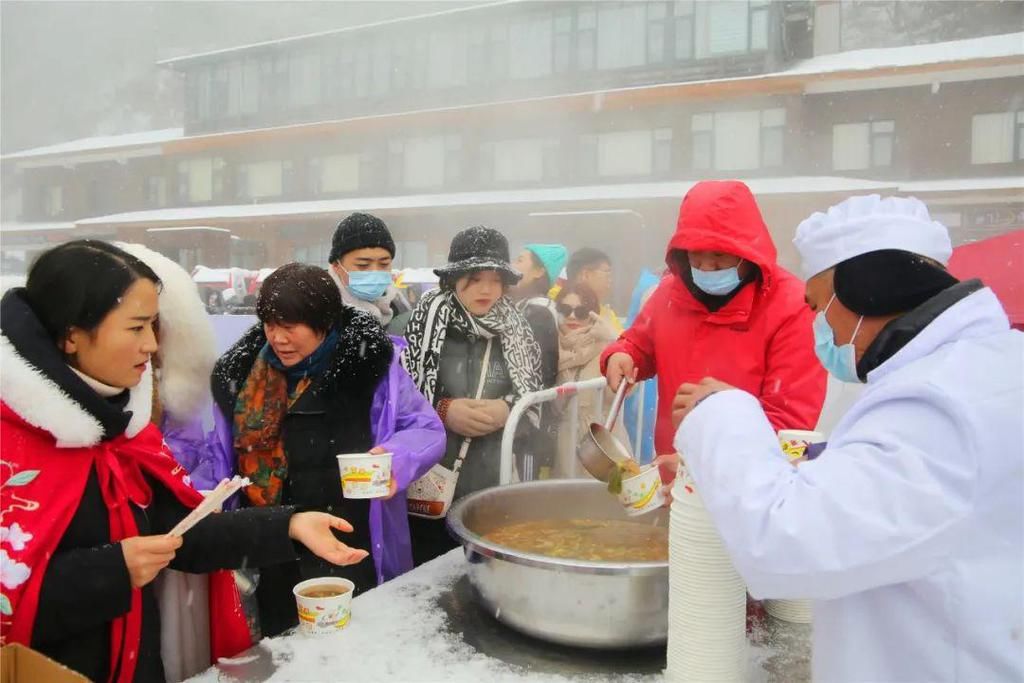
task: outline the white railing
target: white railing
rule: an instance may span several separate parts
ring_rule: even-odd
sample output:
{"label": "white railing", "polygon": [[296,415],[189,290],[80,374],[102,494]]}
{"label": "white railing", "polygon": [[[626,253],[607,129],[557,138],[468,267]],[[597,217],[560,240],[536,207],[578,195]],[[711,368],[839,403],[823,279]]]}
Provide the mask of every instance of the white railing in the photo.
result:
{"label": "white railing", "polygon": [[[552,401],[561,398],[569,397],[567,408],[570,415],[578,415],[579,391],[598,390],[603,392],[608,384],[602,376],[594,379],[567,383],[553,388],[524,395],[513,407],[505,426],[502,438],[499,477],[499,485],[505,485],[512,482],[513,474],[513,446],[519,421],[526,410],[535,405]],[[578,418],[567,420],[570,436],[569,442],[575,449],[578,443]]]}

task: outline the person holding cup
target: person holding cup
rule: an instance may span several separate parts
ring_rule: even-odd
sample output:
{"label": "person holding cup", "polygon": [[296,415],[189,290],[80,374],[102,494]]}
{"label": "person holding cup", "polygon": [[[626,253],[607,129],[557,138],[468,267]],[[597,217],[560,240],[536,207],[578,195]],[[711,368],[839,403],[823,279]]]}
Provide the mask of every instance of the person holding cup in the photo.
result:
{"label": "person holding cup", "polygon": [[866,385],[817,456],[795,467],[783,457],[769,416],[753,394],[711,377],[681,385],[671,409],[679,427],[674,440],[736,567],[755,599],[813,599],[813,675],[820,681],[1018,681],[1024,679],[1021,632],[1024,609],[1024,455],[1024,334],[1013,329],[997,296],[979,280],[958,281],[945,267],[953,250],[949,233],[917,198],[855,196],[801,222],[794,238],[806,279],[806,299],[820,365],[839,381]]}
{"label": "person holding cup", "polygon": [[31,267],[25,287],[8,291],[0,303],[0,416],[3,438],[0,448],[0,614],[3,642],[27,645],[94,681],[156,681],[165,679],[157,580],[169,568],[209,576],[208,666],[220,656],[232,657],[251,644],[232,576],[223,570],[293,561],[299,547],[333,565],[360,562],[367,552],[348,547],[333,536],[331,530],[350,531],[346,520],[319,512],[298,512],[293,505],[208,515],[182,535],[169,533],[202,501],[183,466],[174,457],[152,417],[154,375],[151,361],[160,348],[156,330],[162,281],[146,263],[110,243],[79,239],[44,252]]}
{"label": "person holding cup", "polygon": [[[258,507],[289,505],[341,515],[355,527],[348,540],[354,545],[371,549],[374,561],[343,567],[329,566],[311,553],[300,553],[297,562],[261,571],[256,591],[262,635],[271,637],[297,624],[298,619],[292,589],[302,580],[333,575],[353,581],[356,595],[413,567],[403,490],[442,457],[445,435],[439,419],[400,365],[392,342],[375,316],[343,305],[339,290],[325,269],[293,262],[276,270],[264,281],[257,303],[258,323],[218,360],[212,379],[214,399],[228,429],[222,430],[221,447],[234,455],[238,472],[253,482],[244,492],[243,504]],[[381,498],[350,498],[343,494],[338,455],[392,453],[390,482]]]}

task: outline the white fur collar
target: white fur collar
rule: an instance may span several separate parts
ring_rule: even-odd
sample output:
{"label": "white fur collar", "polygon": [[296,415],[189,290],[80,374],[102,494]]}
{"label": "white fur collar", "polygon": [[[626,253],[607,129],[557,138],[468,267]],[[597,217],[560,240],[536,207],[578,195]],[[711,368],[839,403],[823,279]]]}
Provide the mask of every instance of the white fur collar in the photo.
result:
{"label": "white fur collar", "polygon": [[[103,438],[103,426],[59,386],[23,358],[6,335],[0,335],[0,398],[25,421],[52,434],[60,448],[76,448],[94,446]],[[148,366],[138,385],[130,390],[129,399],[126,409],[132,411],[132,416],[124,435],[132,438],[142,431],[150,421],[152,405],[152,369]]]}
{"label": "white fur collar", "polygon": [[160,369],[157,379],[159,400],[167,416],[179,423],[189,422],[210,402],[210,377],[217,358],[215,336],[212,325],[200,298],[198,289],[188,273],[179,264],[164,256],[139,244],[117,243],[118,247],[135,256],[151,267],[163,283],[159,299],[160,331],[158,352]]}

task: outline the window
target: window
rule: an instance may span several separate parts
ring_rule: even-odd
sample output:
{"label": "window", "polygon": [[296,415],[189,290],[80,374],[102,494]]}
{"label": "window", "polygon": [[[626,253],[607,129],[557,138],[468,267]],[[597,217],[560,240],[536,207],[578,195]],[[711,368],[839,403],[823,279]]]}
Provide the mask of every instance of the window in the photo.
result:
{"label": "window", "polygon": [[290,166],[290,162],[273,161],[239,164],[238,171],[238,197],[256,200],[271,197],[280,197],[284,190],[284,174],[286,164]]}
{"label": "window", "polygon": [[750,51],[766,50],[768,46],[770,0],[750,0],[749,14],[750,32]]}
{"label": "window", "polygon": [[661,63],[665,60],[671,19],[669,15],[669,3],[663,2],[652,2],[647,4],[647,62],[651,64]]}
{"label": "window", "polygon": [[275,111],[285,102],[288,94],[287,88],[288,82],[288,62],[286,56],[267,56],[260,61],[260,84],[259,105],[260,111]]}
{"label": "window", "polygon": [[680,0],[674,3],[675,58],[681,60],[693,59],[694,53],[694,0]]}
{"label": "window", "polygon": [[230,95],[229,86],[229,68],[225,65],[219,65],[211,70],[210,99],[210,113],[213,118],[221,118],[229,114]]}
{"label": "window", "polygon": [[199,120],[206,120],[210,118],[211,114],[211,82],[212,76],[210,67],[201,67],[195,72],[196,82],[196,114]]}
{"label": "window", "polygon": [[223,196],[223,175],[224,161],[221,157],[214,158],[200,158],[182,161],[178,165],[178,196],[180,201],[187,202],[206,202]]}
{"label": "window", "polygon": [[691,125],[692,141],[692,164],[694,169],[702,170],[711,169],[713,165],[714,133],[714,114],[699,114],[693,116]]}
{"label": "window", "polygon": [[577,69],[582,70],[594,69],[596,57],[597,22],[595,5],[591,4],[578,6],[577,17]]}
{"label": "window", "polygon": [[296,246],[294,249],[294,260],[298,262],[312,265],[327,266],[331,248],[331,243],[327,242],[311,245]]}
{"label": "window", "polygon": [[838,171],[851,170],[863,170],[875,167],[889,167],[892,162],[894,130],[894,122],[890,120],[859,123],[838,124],[833,126],[833,169]]}
{"label": "window", "polygon": [[743,111],[696,114],[691,118],[691,147],[693,168],[697,170],[713,169],[726,171],[747,170],[782,165],[783,155],[786,113],[784,109],[778,108],[759,111]]}
{"label": "window", "polygon": [[374,46],[373,71],[373,78],[372,91],[375,96],[380,96],[386,94],[389,89],[392,71],[392,56],[389,42],[379,36]]}
{"label": "window", "polygon": [[317,104],[321,101],[321,94],[320,57],[319,53],[312,52],[293,56],[290,61],[290,72],[288,81],[289,89],[289,101],[293,107],[307,107]]}
{"label": "window", "polygon": [[429,44],[429,67],[428,78],[431,86],[440,88],[460,86],[466,84],[466,67],[467,39],[466,32],[453,28],[445,31],[436,31],[430,35]]}
{"label": "window", "polygon": [[653,131],[654,148],[653,151],[653,169],[655,173],[667,173],[671,171],[672,159],[672,142],[673,132],[671,128],[661,128]]}
{"label": "window", "polygon": [[646,62],[646,3],[602,3],[598,5],[597,48],[597,66],[601,69],[625,68],[642,65]]}
{"label": "window", "polygon": [[358,190],[360,185],[360,177],[361,155],[352,153],[328,156],[310,160],[310,175],[312,182],[312,191],[316,194],[323,194],[350,192]]}
{"label": "window", "polygon": [[732,1],[707,3],[708,14],[708,49],[711,56],[743,52],[747,51],[749,36],[748,13],[749,6],[746,2]]}
{"label": "window", "polygon": [[553,44],[553,26],[552,17],[548,12],[514,19],[509,28],[508,50],[510,55],[509,74],[510,78],[535,78],[552,74],[553,60],[552,50]]}
{"label": "window", "polygon": [[1024,111],[1018,111],[1016,115],[1016,128],[1017,150],[1017,160],[1024,160]]}
{"label": "window", "polygon": [[62,186],[56,185],[52,185],[45,188],[43,195],[43,204],[44,214],[48,217],[56,217],[62,214],[64,209],[63,204],[63,190]]}
{"label": "window", "polygon": [[258,111],[260,87],[259,66],[258,62],[252,59],[246,59],[241,68],[241,77],[239,86],[240,90],[239,99],[239,110],[242,115],[254,114]]}
{"label": "window", "polygon": [[554,17],[554,24],[553,65],[555,73],[564,73],[570,70],[571,62],[572,16],[569,7],[556,10]]}
{"label": "window", "polygon": [[1019,138],[1022,125],[1021,112],[1000,112],[974,115],[972,119],[972,140],[971,163],[976,165],[981,164],[1006,163],[1014,161],[1015,152],[1018,160],[1024,158],[1021,154],[1023,144],[1018,140],[1015,146],[1015,133]]}
{"label": "window", "polygon": [[203,202],[213,200],[213,160],[209,158],[202,158],[179,162],[178,168],[179,182],[179,197],[182,201],[193,202]]}
{"label": "window", "polygon": [[598,138],[597,155],[597,174],[603,177],[612,176],[650,175],[653,165],[653,148],[651,130],[639,130],[599,134]]}
{"label": "window", "polygon": [[482,172],[485,180],[501,183],[537,182],[553,177],[557,172],[557,141],[552,139],[533,138],[508,140],[486,143],[482,147]]}
{"label": "window", "polygon": [[407,140],[398,144],[400,163],[400,177],[392,177],[392,181],[397,180],[396,184],[411,188],[433,188],[442,186],[445,181],[445,171],[446,149],[444,135],[424,138],[416,138]]}
{"label": "window", "polygon": [[150,176],[147,180],[146,186],[147,200],[149,206],[158,208],[167,206],[167,185],[166,178],[162,176]]}

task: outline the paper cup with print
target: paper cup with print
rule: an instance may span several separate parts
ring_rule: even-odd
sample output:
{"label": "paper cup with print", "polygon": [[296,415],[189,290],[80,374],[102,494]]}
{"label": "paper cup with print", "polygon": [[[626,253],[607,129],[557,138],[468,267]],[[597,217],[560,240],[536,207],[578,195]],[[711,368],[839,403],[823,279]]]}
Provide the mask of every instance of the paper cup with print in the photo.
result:
{"label": "paper cup with print", "polygon": [[293,591],[296,600],[299,620],[299,631],[307,635],[316,636],[329,635],[339,632],[347,626],[351,618],[351,605],[355,583],[347,579],[330,577],[305,580],[295,585]]}
{"label": "paper cup with print", "polygon": [[661,507],[665,501],[662,492],[662,484],[658,467],[654,466],[648,466],[639,474],[622,480],[622,488],[619,499],[627,515],[634,516],[645,514]]}
{"label": "paper cup with print", "polygon": [[343,496],[349,499],[364,499],[386,497],[390,490],[392,458],[392,453],[375,454],[361,453],[341,454],[337,456],[340,472]]}
{"label": "paper cup with print", "polygon": [[825,443],[826,440],[823,434],[815,431],[799,430],[779,430],[778,436],[782,450],[788,461],[792,463],[801,462],[806,459],[806,453],[809,446],[813,444]]}

